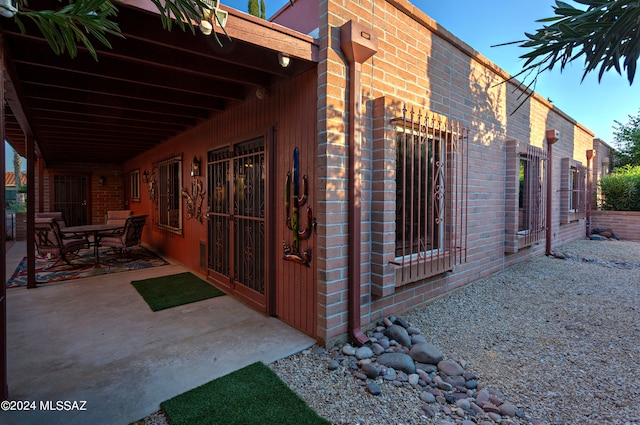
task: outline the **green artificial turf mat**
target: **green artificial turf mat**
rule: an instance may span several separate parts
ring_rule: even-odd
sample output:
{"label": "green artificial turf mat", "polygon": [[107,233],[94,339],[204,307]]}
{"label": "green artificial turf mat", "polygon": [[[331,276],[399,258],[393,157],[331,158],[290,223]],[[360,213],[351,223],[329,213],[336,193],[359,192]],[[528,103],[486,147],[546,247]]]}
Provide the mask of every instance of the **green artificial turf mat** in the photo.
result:
{"label": "green artificial turf mat", "polygon": [[259,361],[244,368],[212,381],[161,403],[161,407],[173,425],[207,425],[222,424],[245,425],[330,425],[329,421],[319,416],[268,367]]}
{"label": "green artificial turf mat", "polygon": [[190,272],[186,272],[178,274],[135,281],[131,282],[153,311],[157,311],[202,300],[219,296],[225,293],[204,281]]}

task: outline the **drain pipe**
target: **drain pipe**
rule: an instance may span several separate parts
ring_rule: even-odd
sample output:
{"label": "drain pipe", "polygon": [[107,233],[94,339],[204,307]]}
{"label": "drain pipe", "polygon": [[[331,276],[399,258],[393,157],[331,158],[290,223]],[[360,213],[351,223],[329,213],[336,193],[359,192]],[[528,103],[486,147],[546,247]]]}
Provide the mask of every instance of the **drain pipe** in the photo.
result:
{"label": "drain pipe", "polygon": [[348,225],[348,330],[353,342],[362,345],[369,340],[361,329],[360,297],[361,279],[361,190],[362,184],[361,175],[357,169],[360,165],[361,129],[356,127],[356,123],[360,123],[361,97],[361,72],[362,64],[377,52],[377,35],[371,30],[351,20],[340,27],[340,47],[348,62],[349,72],[349,83],[348,124],[345,137],[348,148],[348,188],[349,202]]}
{"label": "drain pipe", "polygon": [[587,166],[586,170],[587,176],[587,192],[585,209],[586,215],[586,237],[589,238],[591,237],[591,217],[592,195],[592,183],[591,168],[592,160],[595,155],[595,150],[587,150],[586,152]]}
{"label": "drain pipe", "polygon": [[547,256],[552,255],[551,245],[552,239],[552,202],[553,198],[552,193],[553,193],[552,170],[552,145],[558,141],[561,133],[557,130],[546,130],[546,139],[548,147],[548,151],[547,152],[548,156],[546,178],[547,178],[546,209],[546,246],[545,253]]}

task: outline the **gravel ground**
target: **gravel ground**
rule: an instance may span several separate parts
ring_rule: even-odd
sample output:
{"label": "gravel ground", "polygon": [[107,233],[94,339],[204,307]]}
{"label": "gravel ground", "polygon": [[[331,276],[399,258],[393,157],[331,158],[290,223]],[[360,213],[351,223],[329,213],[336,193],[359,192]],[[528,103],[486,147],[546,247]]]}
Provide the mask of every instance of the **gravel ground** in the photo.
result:
{"label": "gravel ground", "polygon": [[[428,305],[408,312],[401,317],[422,331],[427,340],[440,348],[446,357],[466,364],[468,369],[477,375],[480,387],[497,389],[524,414],[524,418],[504,419],[501,424],[607,424],[640,425],[640,262],[640,242],[579,240],[558,248],[554,254],[565,259],[541,256],[479,281]],[[400,387],[380,380],[382,395],[372,396],[361,386],[348,369],[328,370],[329,354],[319,346],[271,364],[271,368],[317,412],[335,424],[463,424],[462,419],[453,420],[439,411],[433,419],[424,415],[420,392],[408,386]],[[160,413],[145,419],[145,424],[162,424],[164,419]],[[475,419],[471,423],[485,423]]]}

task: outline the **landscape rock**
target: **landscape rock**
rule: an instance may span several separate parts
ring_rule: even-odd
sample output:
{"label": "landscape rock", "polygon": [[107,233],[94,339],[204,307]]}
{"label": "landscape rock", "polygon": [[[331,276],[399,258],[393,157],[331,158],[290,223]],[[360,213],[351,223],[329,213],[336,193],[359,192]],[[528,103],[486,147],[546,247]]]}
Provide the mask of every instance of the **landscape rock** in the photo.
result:
{"label": "landscape rock", "polygon": [[417,362],[431,364],[436,365],[443,360],[443,354],[439,348],[432,344],[428,342],[419,343],[412,346],[409,355]]}
{"label": "landscape rock", "polygon": [[368,382],[367,385],[367,389],[372,395],[376,396],[381,394],[382,392],[378,384],[374,382]]}
{"label": "landscape rock", "polygon": [[382,355],[378,356],[377,361],[378,363],[394,369],[403,371],[407,373],[415,373],[416,370],[414,361],[409,355],[402,353],[383,353]]}
{"label": "landscape rock", "polygon": [[391,340],[395,340],[400,344],[411,348],[411,339],[406,329],[399,325],[390,325],[385,332],[385,335]]}
{"label": "landscape rock", "polygon": [[443,360],[438,362],[437,366],[439,370],[446,374],[450,376],[462,376],[464,371],[462,367],[456,362],[452,360]]}
{"label": "landscape rock", "polygon": [[372,357],[373,357],[374,353],[373,353],[372,349],[366,346],[362,346],[364,347],[359,347],[355,352],[355,357],[360,360],[364,359],[368,359]]}

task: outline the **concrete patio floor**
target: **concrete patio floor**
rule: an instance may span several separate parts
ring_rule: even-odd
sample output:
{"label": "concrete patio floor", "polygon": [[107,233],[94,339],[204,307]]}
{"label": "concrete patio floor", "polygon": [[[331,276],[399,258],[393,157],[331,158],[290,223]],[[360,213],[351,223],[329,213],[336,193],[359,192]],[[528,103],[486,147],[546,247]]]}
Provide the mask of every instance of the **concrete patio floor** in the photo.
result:
{"label": "concrete patio floor", "polygon": [[[171,265],[40,286],[34,289],[12,288],[7,290],[8,379],[10,400],[35,402],[36,411],[0,412],[0,424],[128,424],[158,410],[162,401],[257,361],[270,363],[311,346],[314,340],[276,319],[256,312],[227,295],[153,313],[130,283],[131,281],[187,271],[182,265]],[[85,402],[83,411],[59,411],[41,410],[41,404],[58,401]],[[7,255],[7,274],[11,274],[24,255],[25,246],[23,242],[15,245]]]}

